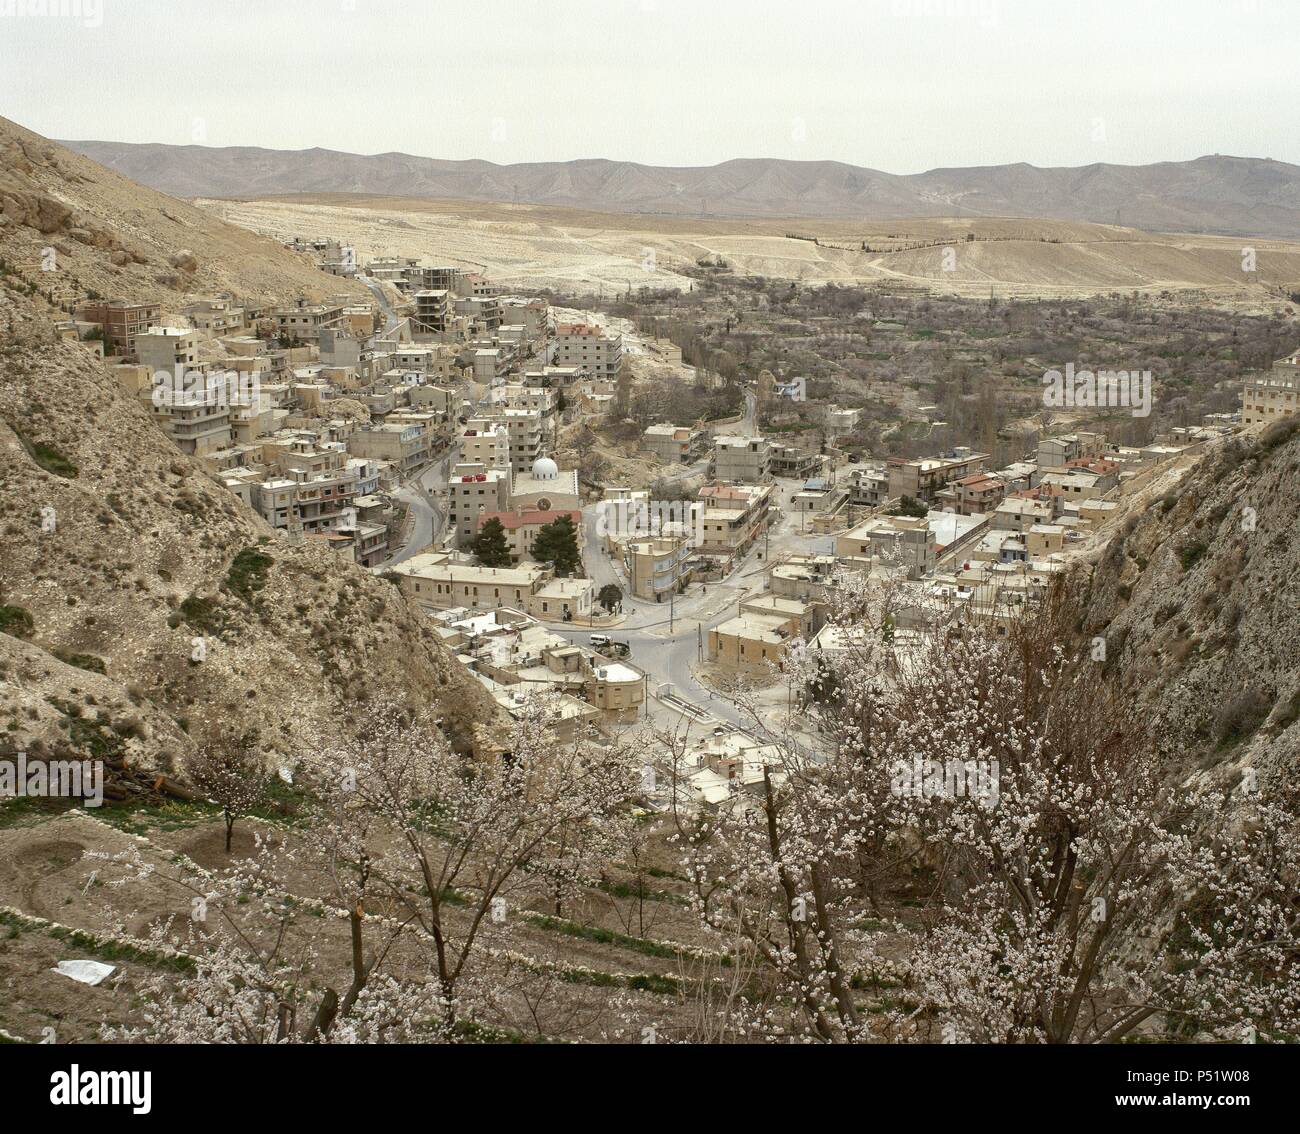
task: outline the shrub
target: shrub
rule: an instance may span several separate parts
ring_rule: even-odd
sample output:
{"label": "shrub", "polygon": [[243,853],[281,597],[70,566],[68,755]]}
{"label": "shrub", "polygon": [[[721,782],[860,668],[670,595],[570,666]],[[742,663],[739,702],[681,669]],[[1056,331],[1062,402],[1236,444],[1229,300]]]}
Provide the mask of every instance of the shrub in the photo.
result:
{"label": "shrub", "polygon": [[103,659],[95,655],[75,653],[57,649],[52,652],[56,658],[66,664],[92,672],[106,675],[106,665]]}
{"label": "shrub", "polygon": [[1300,430],[1300,417],[1291,416],[1270,424],[1259,436],[1259,447],[1264,452],[1268,452],[1290,441]]}
{"label": "shrub", "polygon": [[34,621],[29,611],[22,607],[10,605],[0,605],[0,632],[6,633],[19,638],[31,638],[34,632]]}
{"label": "shrub", "polygon": [[227,573],[226,582],[228,589],[251,604],[254,592],[265,586],[266,571],[275,561],[270,557],[250,548],[245,548],[236,555]]}
{"label": "shrub", "polygon": [[217,633],[221,627],[215,603],[211,600],[190,594],[179,606],[179,613],[182,620],[192,628],[203,633]]}
{"label": "shrub", "polygon": [[1226,704],[1216,718],[1214,734],[1220,747],[1229,747],[1252,735],[1268,716],[1272,709],[1272,699],[1262,689],[1244,690]]}
{"label": "shrub", "polygon": [[51,446],[31,440],[15,428],[14,432],[28,454],[36,464],[44,470],[66,478],[76,478],[79,471],[76,465]]}
{"label": "shrub", "polygon": [[1194,541],[1180,548],[1179,559],[1183,571],[1187,572],[1201,559],[1207,549],[1207,545],[1200,541]]}

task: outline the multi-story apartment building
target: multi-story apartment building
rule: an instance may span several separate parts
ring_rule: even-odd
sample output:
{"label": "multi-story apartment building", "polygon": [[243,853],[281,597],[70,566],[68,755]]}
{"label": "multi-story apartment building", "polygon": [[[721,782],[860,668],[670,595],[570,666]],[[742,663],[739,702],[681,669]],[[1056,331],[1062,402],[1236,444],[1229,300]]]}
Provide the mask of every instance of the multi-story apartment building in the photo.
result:
{"label": "multi-story apartment building", "polygon": [[285,338],[294,338],[308,342],[317,342],[322,329],[339,326],[345,321],[344,305],[337,303],[310,304],[300,299],[296,305],[275,308],[271,314],[279,334]]}
{"label": "multi-story apartment building", "polygon": [[1041,438],[1038,444],[1037,466],[1040,473],[1064,471],[1074,461],[1102,457],[1106,451],[1106,440],[1104,435],[1099,433],[1079,432],[1080,433]]}
{"label": "multi-story apartment building", "polygon": [[433,456],[434,434],[420,423],[392,423],[362,425],[347,440],[348,450],[353,456],[391,462],[402,476],[408,475]]}
{"label": "multi-story apartment building", "polygon": [[517,472],[523,472],[531,468],[535,461],[543,455],[550,431],[544,427],[542,414],[536,410],[522,409],[504,409],[491,413],[470,418],[465,426],[470,429],[485,431],[504,426],[508,435],[511,467]]}
{"label": "multi-story apartment building", "polygon": [[868,559],[873,562],[905,568],[909,578],[915,579],[932,570],[937,562],[938,546],[934,531],[925,518],[878,516],[867,520],[839,536],[836,541],[836,555],[846,559]]}
{"label": "multi-story apartment building", "polygon": [[485,429],[467,428],[461,434],[459,444],[460,460],[465,463],[481,464],[487,468],[506,469],[511,468],[509,434],[506,426],[497,424]]}
{"label": "multi-story apartment building", "polygon": [[193,381],[188,385],[177,383],[153,385],[141,389],[140,394],[152,410],[155,419],[181,451],[191,455],[201,456],[230,447],[234,438],[231,420],[231,404],[229,395],[224,385],[209,385],[205,375],[195,373]]}
{"label": "multi-story apartment building", "polygon": [[773,476],[806,479],[819,473],[825,464],[825,458],[816,453],[811,453],[797,446],[778,444],[771,444],[769,469]]}
{"label": "multi-story apartment building", "polygon": [[1006,495],[1008,490],[1006,482],[994,474],[976,473],[952,482],[935,494],[939,506],[949,508],[963,515],[986,514],[993,511]]}
{"label": "multi-story apartment building", "polygon": [[698,496],[704,507],[697,522],[698,537],[697,550],[700,554],[720,560],[724,566],[747,552],[759,534],[765,529],[772,492],[771,485],[719,485],[701,489]]}
{"label": "multi-story apartment building", "polygon": [[358,474],[355,467],[350,466],[345,452],[331,449],[318,449],[309,441],[301,441],[269,453],[268,471],[261,481],[252,484],[252,505],[274,527],[307,535],[344,528],[355,530],[356,522],[353,505],[357,495]]}
{"label": "multi-story apartment building", "polygon": [[161,312],[160,305],[152,303],[134,303],[119,299],[85,302],[77,306],[75,313],[77,319],[96,324],[103,328],[108,348],[108,353],[125,356],[135,355],[135,337],[158,323]]}
{"label": "multi-story apartment building", "polygon": [[560,366],[582,366],[594,377],[614,378],[618,373],[622,359],[622,335],[592,324],[558,324],[552,350],[552,362]]}
{"label": "multi-story apartment building", "polygon": [[154,326],[145,331],[138,332],[135,337],[135,351],[139,362],[154,372],[163,371],[174,374],[198,366],[198,355],[199,333],[191,329],[166,326]]}
{"label": "multi-story apartment building", "polygon": [[509,372],[514,359],[514,348],[507,345],[480,347],[474,350],[472,358],[473,375],[474,381],[480,385],[490,385]]}
{"label": "multi-story apartment building", "polygon": [[444,334],[448,332],[453,311],[451,293],[444,289],[428,289],[417,291],[414,296],[415,311],[411,319],[412,329],[415,333],[432,334]]}
{"label": "multi-story apartment building", "polygon": [[937,492],[952,481],[984,471],[988,454],[975,453],[966,447],[958,447],[950,453],[936,458],[915,459],[891,458],[887,461],[888,481],[888,494],[890,498],[906,496],[928,503],[935,503]]}
{"label": "multi-story apartment building", "polygon": [[547,334],[549,318],[549,307],[546,298],[507,296],[502,296],[499,301],[502,313],[503,324],[521,325],[529,337],[538,338]]}
{"label": "multi-story apartment building", "polygon": [[878,507],[889,501],[889,475],[884,465],[856,469],[846,478],[845,485],[849,494],[849,502],[854,505],[865,507]]}
{"label": "multi-story apartment building", "polygon": [[194,328],[211,338],[240,334],[246,326],[244,306],[227,297],[218,297],[199,300],[182,308],[182,312]]}
{"label": "multi-story apartment building", "polygon": [[692,547],[689,537],[678,535],[659,535],[640,540],[629,540],[623,546],[629,581],[633,595],[646,600],[662,601],[675,590],[679,590],[689,582],[692,572]]}
{"label": "multi-story apartment building", "polygon": [[1004,499],[993,511],[990,520],[991,528],[1015,532],[1025,532],[1036,524],[1050,524],[1062,513],[1063,497],[1043,494],[1035,497],[1013,496]]}
{"label": "multi-story apartment building", "polygon": [[490,392],[490,401],[493,408],[518,409],[534,410],[545,416],[553,414],[556,408],[556,391],[544,386],[518,383],[509,383],[493,388]]}
{"label": "multi-story apartment building", "polygon": [[430,266],[408,265],[402,269],[402,276],[408,289],[416,291],[440,291],[453,295],[459,295],[465,291],[463,270],[448,266]]}
{"label": "multi-story apartment building", "polygon": [[506,512],[512,510],[510,504],[511,475],[508,469],[494,468],[478,463],[461,462],[456,465],[448,484],[448,531],[454,531],[456,546],[467,549],[479,530],[478,518],[484,512]]}
{"label": "multi-story apartment building", "polygon": [[500,327],[502,322],[501,306],[498,298],[491,295],[462,295],[454,299],[454,311],[458,315],[467,317],[477,333],[490,335]]}
{"label": "multi-story apartment building", "polygon": [[762,484],[771,479],[771,444],[762,437],[731,436],[723,435],[715,437],[713,455],[710,465],[710,474],[714,480],[725,484],[744,485]]}
{"label": "multi-story apartment building", "polygon": [[1241,398],[1242,406],[1242,425],[1248,425],[1274,421],[1281,417],[1300,412],[1300,350],[1274,363],[1271,370],[1243,381]]}

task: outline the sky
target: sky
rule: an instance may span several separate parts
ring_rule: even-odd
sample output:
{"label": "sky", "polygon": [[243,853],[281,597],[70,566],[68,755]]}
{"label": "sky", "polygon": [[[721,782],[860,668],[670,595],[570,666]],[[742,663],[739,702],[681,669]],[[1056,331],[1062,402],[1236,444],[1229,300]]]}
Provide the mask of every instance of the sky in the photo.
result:
{"label": "sky", "polygon": [[0,114],[51,138],[407,153],[447,159],[481,158],[502,163],[600,157],[663,165],[706,165],[738,157],[836,160],[902,174],[940,167],[1024,162],[1044,166],[1185,160],[1213,152],[1300,162],[1300,0],[734,0],[0,0]]}

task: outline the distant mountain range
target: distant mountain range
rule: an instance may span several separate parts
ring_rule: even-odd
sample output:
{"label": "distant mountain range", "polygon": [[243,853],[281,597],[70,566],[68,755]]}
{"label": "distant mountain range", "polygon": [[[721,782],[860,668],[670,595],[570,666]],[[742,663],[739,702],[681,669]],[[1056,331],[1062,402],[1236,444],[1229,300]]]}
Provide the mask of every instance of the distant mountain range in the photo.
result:
{"label": "distant mountain range", "polygon": [[316,148],[299,151],[65,140],[64,145],[135,180],[180,197],[250,198],[299,193],[348,193],[541,204],[623,213],[740,217],[863,217],[1006,216],[1114,223],[1151,230],[1297,238],[1300,234],[1300,166],[1264,159],[1213,155],[1189,161],[1127,166],[1100,163],[1073,168],[1040,168],[1027,164],[939,169],[912,175],[898,175],[837,162],[742,158],[707,167],[663,167],[600,159],[502,165],[481,160],[449,161],[397,153],[361,155]]}

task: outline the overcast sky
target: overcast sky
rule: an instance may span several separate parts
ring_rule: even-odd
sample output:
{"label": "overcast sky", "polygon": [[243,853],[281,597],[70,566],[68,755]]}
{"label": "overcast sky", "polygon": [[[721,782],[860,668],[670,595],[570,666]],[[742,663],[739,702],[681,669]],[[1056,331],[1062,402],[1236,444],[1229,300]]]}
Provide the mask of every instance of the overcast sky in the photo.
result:
{"label": "overcast sky", "polygon": [[1295,0],[767,0],[34,0],[0,0],[0,113],[50,137],[386,152],[503,162],[603,157],[664,165],[702,165],[737,157],[833,159],[895,172],[1021,161],[1044,165],[1180,160],[1217,152],[1300,162],[1300,4]]}

